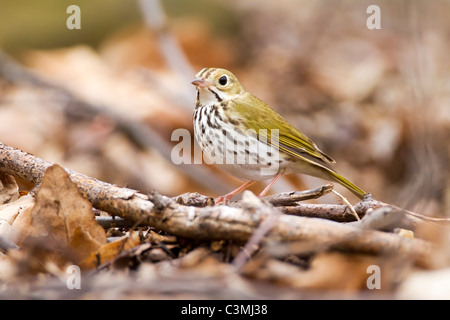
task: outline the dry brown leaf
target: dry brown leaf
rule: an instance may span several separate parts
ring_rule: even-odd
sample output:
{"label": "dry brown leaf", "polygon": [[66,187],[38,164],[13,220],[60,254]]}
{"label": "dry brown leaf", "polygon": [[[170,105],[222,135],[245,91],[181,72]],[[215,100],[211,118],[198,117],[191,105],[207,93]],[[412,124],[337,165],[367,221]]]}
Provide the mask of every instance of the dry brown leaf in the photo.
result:
{"label": "dry brown leaf", "polygon": [[98,248],[98,250],[92,250],[90,255],[87,257],[79,264],[81,268],[94,268],[101,264],[107,262],[116,257],[121,253],[125,251],[129,250],[137,246],[141,243],[139,235],[139,232],[130,232],[130,235],[122,237],[116,241],[105,244]]}
{"label": "dry brown leaf", "polygon": [[31,222],[30,237],[39,237],[46,236],[57,243],[59,248],[66,248],[72,251],[81,260],[97,249],[102,245],[106,243],[106,235],[104,230],[95,220],[94,214],[90,202],[82,196],[75,183],[71,181],[69,176],[62,167],[58,165],[54,165],[47,169],[42,181],[41,185],[36,195],[36,203],[31,213]]}
{"label": "dry brown leaf", "polygon": [[138,232],[132,232],[127,236],[111,243],[107,243],[105,230],[96,221],[90,202],[82,196],[78,188],[63,168],[58,165],[54,165],[47,169],[43,178],[35,200],[29,195],[22,197],[18,200],[0,207],[0,234],[10,237],[14,234],[24,249],[23,252],[12,257],[16,264],[23,264],[30,265],[23,272],[29,273],[46,271],[45,266],[49,262],[61,267],[69,262],[76,263],[83,268],[93,268],[116,257],[122,252],[137,246],[141,243]]}
{"label": "dry brown leaf", "polygon": [[34,200],[31,195],[27,195],[21,197],[15,201],[0,206],[0,235],[1,235],[20,245],[20,244],[29,231],[30,223],[30,218],[29,220],[31,210],[34,205]]}
{"label": "dry brown leaf", "polygon": [[16,182],[13,176],[6,174],[0,172],[0,204],[4,204],[13,201],[17,200],[19,197],[18,187]]}

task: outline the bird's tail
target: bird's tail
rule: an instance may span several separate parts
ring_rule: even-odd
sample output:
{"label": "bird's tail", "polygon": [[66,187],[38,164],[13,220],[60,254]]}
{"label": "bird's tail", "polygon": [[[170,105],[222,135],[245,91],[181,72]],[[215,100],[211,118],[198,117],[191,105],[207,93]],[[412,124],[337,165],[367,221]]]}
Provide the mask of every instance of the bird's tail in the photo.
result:
{"label": "bird's tail", "polygon": [[336,172],[328,168],[324,167],[321,167],[326,170],[329,175],[336,181],[345,187],[358,197],[363,200],[364,195],[368,194],[367,193],[345,178]]}

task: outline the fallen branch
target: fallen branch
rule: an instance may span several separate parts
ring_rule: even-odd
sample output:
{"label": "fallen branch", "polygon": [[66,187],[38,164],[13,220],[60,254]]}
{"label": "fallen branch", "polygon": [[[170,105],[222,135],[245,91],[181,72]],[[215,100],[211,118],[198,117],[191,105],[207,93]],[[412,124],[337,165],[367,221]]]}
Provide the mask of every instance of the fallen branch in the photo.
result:
{"label": "fallen branch", "polygon": [[[242,207],[218,206],[196,207],[181,205],[173,199],[154,192],[146,195],[132,189],[119,187],[66,169],[72,179],[78,186],[81,192],[92,204],[96,208],[142,225],[148,225],[171,234],[183,237],[207,240],[232,240],[242,242],[247,241],[261,224],[278,210],[270,207],[261,202],[260,207],[247,203],[243,200]],[[280,215],[266,235],[266,241],[302,241],[319,247],[324,244],[331,248],[377,254],[389,253],[404,256],[416,263],[427,266],[432,250],[432,245],[420,239],[407,239],[394,234],[371,230],[366,230],[335,222],[322,219],[314,219],[290,215]],[[45,161],[25,152],[0,143],[0,171],[20,178],[35,184],[39,184],[47,168],[53,165],[53,163]]]}
{"label": "fallen branch", "polygon": [[[282,213],[301,216],[321,218],[341,222],[350,222],[355,221],[354,215],[350,213],[348,205],[322,204],[300,204],[301,201],[320,198],[322,196],[331,192],[333,189],[333,184],[328,184],[318,188],[304,191],[284,192],[264,197],[263,199],[279,209]],[[179,204],[198,207],[202,207],[209,206],[214,204],[214,200],[211,198],[198,193],[186,193],[173,198]],[[370,209],[375,209],[387,206],[387,205],[373,199],[369,194],[363,201],[355,205],[354,209],[358,215],[362,217]],[[234,207],[242,207],[242,201],[229,201],[228,205]],[[407,219],[407,224],[410,228],[414,228],[416,219]]]}

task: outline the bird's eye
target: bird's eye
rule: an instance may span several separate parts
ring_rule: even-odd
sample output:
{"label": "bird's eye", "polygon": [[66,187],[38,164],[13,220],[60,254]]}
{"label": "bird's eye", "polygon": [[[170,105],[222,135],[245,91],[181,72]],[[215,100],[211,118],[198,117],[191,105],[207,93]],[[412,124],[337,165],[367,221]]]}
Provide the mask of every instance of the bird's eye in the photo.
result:
{"label": "bird's eye", "polygon": [[225,75],[223,75],[219,80],[219,84],[223,86],[227,84],[228,80],[227,76]]}

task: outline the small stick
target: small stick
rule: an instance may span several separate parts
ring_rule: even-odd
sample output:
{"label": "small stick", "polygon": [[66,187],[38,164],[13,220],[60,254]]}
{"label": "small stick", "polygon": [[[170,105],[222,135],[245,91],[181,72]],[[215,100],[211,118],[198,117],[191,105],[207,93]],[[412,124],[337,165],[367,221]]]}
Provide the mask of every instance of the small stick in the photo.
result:
{"label": "small stick", "polygon": [[358,215],[351,204],[349,202],[346,198],[336,191],[334,190],[331,191],[338,196],[348,207],[350,209],[350,213],[359,221],[360,219]]}
{"label": "small stick", "polygon": [[319,198],[329,193],[333,190],[333,184],[327,184],[320,187],[313,189],[309,190],[281,193],[264,197],[264,200],[266,200],[275,206],[290,206],[297,205],[297,202],[302,201]]}

